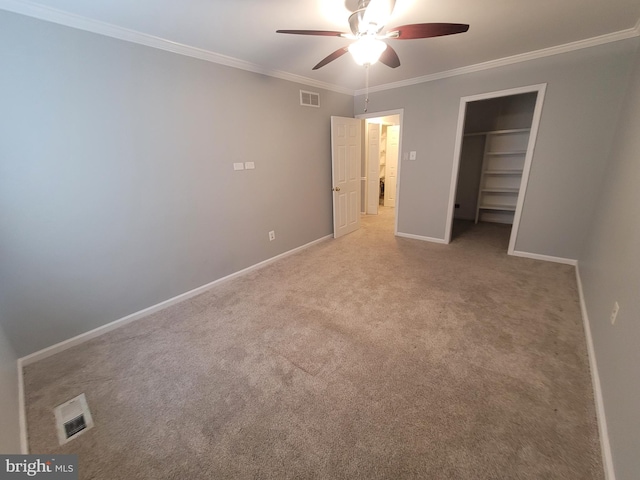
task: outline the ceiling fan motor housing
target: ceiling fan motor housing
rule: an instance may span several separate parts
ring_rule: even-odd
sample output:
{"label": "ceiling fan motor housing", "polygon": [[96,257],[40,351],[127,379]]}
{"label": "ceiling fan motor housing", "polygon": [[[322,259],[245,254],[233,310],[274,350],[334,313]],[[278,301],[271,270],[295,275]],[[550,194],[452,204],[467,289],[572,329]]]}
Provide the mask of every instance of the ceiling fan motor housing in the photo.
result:
{"label": "ceiling fan motor housing", "polygon": [[395,0],[359,0],[357,9],[349,16],[349,23],[351,31],[355,36],[370,35],[376,35],[383,29],[391,14],[395,5]]}

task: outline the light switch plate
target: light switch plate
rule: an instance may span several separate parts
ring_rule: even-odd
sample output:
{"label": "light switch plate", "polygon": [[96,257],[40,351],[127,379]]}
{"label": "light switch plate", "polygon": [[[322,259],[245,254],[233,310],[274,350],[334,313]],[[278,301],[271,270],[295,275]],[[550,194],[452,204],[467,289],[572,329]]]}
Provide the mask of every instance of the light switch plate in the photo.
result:
{"label": "light switch plate", "polygon": [[413,160],[412,161],[417,159],[417,152],[415,151],[411,151],[409,156],[409,160]]}
{"label": "light switch plate", "polygon": [[234,170],[244,170],[244,164],[240,162],[235,162],[233,165]]}
{"label": "light switch plate", "polygon": [[244,167],[245,165],[245,169],[249,170],[250,169],[255,169],[255,163],[253,162],[245,162]]}

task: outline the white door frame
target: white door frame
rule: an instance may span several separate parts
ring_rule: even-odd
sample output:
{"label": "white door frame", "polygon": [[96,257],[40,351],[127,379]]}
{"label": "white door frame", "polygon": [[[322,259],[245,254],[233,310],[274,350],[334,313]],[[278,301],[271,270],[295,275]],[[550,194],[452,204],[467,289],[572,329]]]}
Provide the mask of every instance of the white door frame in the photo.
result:
{"label": "white door frame", "polygon": [[459,172],[461,148],[463,139],[467,103],[482,100],[528,93],[537,92],[537,96],[527,148],[521,182],[508,249],[508,254],[513,255],[518,234],[521,215],[526,195],[526,191],[533,157],[547,84],[540,84],[462,97],[460,101],[451,183],[446,225],[445,240],[447,244],[451,242],[452,229],[455,205],[455,199]]}
{"label": "white door frame", "polygon": [[399,149],[398,158],[397,178],[396,191],[396,200],[394,226],[394,235],[398,235],[398,214],[400,206],[401,197],[400,193],[401,189],[401,176],[402,154],[403,121],[404,109],[396,109],[398,110],[393,110],[378,112],[370,112],[363,114],[356,115],[355,118],[361,119],[365,119],[383,117],[393,115],[399,115],[399,140],[398,151]]}

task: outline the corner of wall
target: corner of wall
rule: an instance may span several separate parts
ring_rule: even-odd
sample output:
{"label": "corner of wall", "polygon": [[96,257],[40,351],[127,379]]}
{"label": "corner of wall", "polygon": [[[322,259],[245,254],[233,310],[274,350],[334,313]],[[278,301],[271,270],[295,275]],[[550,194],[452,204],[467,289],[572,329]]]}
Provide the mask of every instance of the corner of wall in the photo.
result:
{"label": "corner of wall", "polygon": [[21,406],[22,402],[20,380],[20,366],[16,355],[1,325],[0,326],[0,414],[3,427],[0,431],[0,452],[5,453],[18,453],[22,451],[22,440],[23,434],[21,414]]}
{"label": "corner of wall", "polygon": [[17,362],[18,388],[19,416],[20,440],[20,450],[21,454],[25,455],[29,454],[27,427],[26,411],[24,389],[23,363],[22,359],[18,359]]}
{"label": "corner of wall", "polygon": [[596,412],[605,478],[605,480],[616,480],[613,462],[610,441],[608,433],[604,403],[595,353],[588,314],[579,269],[579,262],[575,262],[576,276],[581,311],[586,341],[589,363],[596,406]]}

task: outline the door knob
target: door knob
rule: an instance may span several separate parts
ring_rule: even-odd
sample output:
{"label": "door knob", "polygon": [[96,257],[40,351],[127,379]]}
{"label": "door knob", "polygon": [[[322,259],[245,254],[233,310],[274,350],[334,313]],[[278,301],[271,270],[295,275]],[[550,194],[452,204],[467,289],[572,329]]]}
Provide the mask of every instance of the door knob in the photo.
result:
{"label": "door knob", "polygon": [[340,191],[340,187],[335,187],[331,190],[336,191]]}

